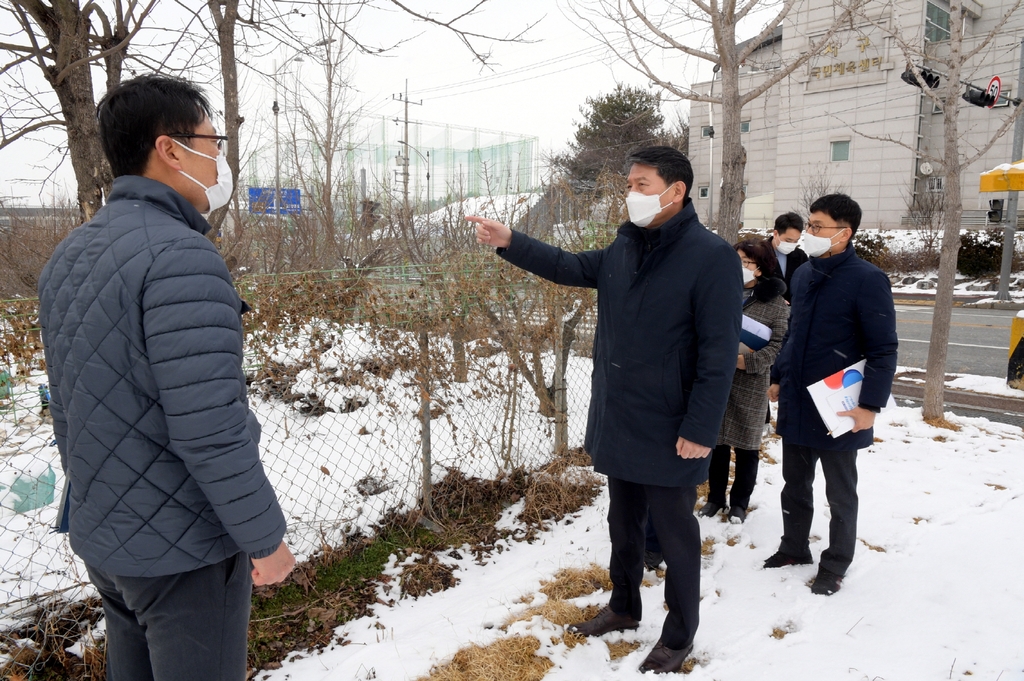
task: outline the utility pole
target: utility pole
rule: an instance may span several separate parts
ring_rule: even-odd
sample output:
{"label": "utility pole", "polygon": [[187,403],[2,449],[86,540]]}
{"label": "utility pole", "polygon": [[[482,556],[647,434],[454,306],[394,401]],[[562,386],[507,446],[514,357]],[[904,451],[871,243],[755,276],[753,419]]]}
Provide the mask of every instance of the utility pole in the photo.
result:
{"label": "utility pole", "polygon": [[[1007,210],[1004,215],[1007,221],[1004,231],[1003,246],[999,288],[995,299],[1001,301],[1010,301],[1009,285],[1015,242],[1015,233],[1018,222],[1018,200],[1019,192],[1011,190],[1008,194]],[[1021,160],[1024,153],[1024,115],[1019,115],[1015,121],[1010,163],[1015,163]],[[1022,40],[1017,85],[1024,83],[1024,40]]]}
{"label": "utility pole", "polygon": [[[401,166],[401,170],[403,183],[403,201],[405,213],[408,216],[410,212],[409,199],[409,186],[410,174],[409,169],[410,157],[408,151],[411,146],[409,138],[409,104],[422,105],[422,100],[418,102],[410,102],[408,95],[408,82],[406,79],[405,84],[405,93],[393,96],[397,100],[403,102],[404,106],[404,134],[403,143],[405,150],[404,154],[400,152],[396,158],[397,163]],[[396,124],[399,119],[395,119]]]}

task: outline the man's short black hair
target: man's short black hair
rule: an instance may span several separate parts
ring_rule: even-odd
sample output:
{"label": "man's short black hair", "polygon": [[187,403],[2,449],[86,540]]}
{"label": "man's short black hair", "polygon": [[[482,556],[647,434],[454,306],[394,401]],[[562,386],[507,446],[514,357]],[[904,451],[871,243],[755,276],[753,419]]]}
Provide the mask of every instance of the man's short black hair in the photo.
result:
{"label": "man's short black hair", "polygon": [[774,230],[781,235],[792,228],[802,233],[804,222],[803,218],[798,214],[794,212],[788,212],[780,215],[775,219]]}
{"label": "man's short black hair", "polygon": [[666,146],[651,146],[632,151],[627,158],[627,168],[633,164],[639,164],[654,167],[661,178],[669,185],[680,181],[684,183],[686,188],[683,203],[688,199],[694,178],[692,166],[686,155],[674,148]]}
{"label": "man's short black hair", "polygon": [[[171,133],[192,133],[211,113],[210,104],[200,88],[184,79],[158,74],[147,74],[124,82],[106,94],[99,103],[97,113],[101,145],[110,164],[114,177],[143,173],[157,137]],[[182,139],[181,144],[189,144],[189,140]]]}
{"label": "man's short black hair", "polygon": [[862,213],[859,204],[847,195],[838,193],[823,196],[814,201],[810,207],[810,213],[821,212],[825,213],[837,222],[845,222],[851,229],[851,236],[855,235],[861,221]]}

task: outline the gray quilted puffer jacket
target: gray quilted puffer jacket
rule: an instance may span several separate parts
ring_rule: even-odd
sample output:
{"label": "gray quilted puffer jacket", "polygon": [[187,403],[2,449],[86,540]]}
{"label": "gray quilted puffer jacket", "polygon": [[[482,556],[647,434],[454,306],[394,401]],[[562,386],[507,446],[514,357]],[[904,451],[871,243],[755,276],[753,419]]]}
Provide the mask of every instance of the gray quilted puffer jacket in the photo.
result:
{"label": "gray quilted puffer jacket", "polygon": [[89,222],[76,228],[57,248],[39,279],[40,315],[51,396],[50,407],[62,463],[70,482],[69,510],[71,547],[86,563],[114,575],[155,576],[185,572],[221,561],[243,550],[256,559],[272,554],[282,541],[286,522],[258,457],[260,426],[248,407],[242,363],[242,306],[220,254],[204,235],[211,227],[192,205],[167,185],[137,175],[116,178],[108,204]]}

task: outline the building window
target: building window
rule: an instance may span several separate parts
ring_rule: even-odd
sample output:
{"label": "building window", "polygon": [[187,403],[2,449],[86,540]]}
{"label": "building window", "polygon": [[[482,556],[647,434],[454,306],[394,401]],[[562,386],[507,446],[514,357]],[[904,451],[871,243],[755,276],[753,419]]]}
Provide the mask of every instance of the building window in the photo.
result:
{"label": "building window", "polygon": [[939,114],[943,113],[943,110],[941,106],[938,102],[933,102],[932,109],[932,114]]}
{"label": "building window", "polygon": [[709,195],[709,186],[701,186],[698,190],[698,199],[707,199]]}
{"label": "building window", "polygon": [[944,41],[950,39],[950,15],[948,11],[931,2],[926,2],[925,41],[934,42]]}
{"label": "building window", "polygon": [[830,160],[833,162],[848,161],[850,156],[850,143],[849,139],[844,141],[835,141],[831,142],[831,151]]}
{"label": "building window", "polygon": [[940,193],[944,191],[944,176],[933,176],[927,178],[927,191],[931,193]]}
{"label": "building window", "polygon": [[750,120],[746,121],[742,121],[740,125],[740,133],[749,133],[750,129]]}
{"label": "building window", "polygon": [[714,134],[713,126],[701,126],[701,137],[704,138],[709,138],[709,137],[713,138]]}

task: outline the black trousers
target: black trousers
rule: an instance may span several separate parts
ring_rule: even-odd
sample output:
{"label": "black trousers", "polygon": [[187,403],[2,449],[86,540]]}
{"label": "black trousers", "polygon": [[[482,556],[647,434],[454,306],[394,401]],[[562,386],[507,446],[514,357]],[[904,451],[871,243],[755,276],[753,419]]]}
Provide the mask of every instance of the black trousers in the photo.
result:
{"label": "black trousers", "polygon": [[[746,509],[756,482],[759,460],[759,451],[735,448],[735,473],[730,495],[730,506]],[[712,452],[710,465],[708,502],[726,506],[726,492],[732,448],[728,445],[718,445]]]}
{"label": "black trousers", "polygon": [[812,486],[815,474],[816,463],[820,459],[826,484],[826,497],[830,508],[829,545],[820,558],[820,566],[839,575],[845,575],[855,553],[858,508],[856,459],[857,451],[836,451],[816,449],[787,443],[783,439],[783,475],[785,483],[781,498],[784,533],[780,547],[781,551],[792,556],[810,558],[809,539],[814,507]]}
{"label": "black trousers", "polygon": [[613,587],[610,603],[611,610],[619,614],[628,614],[639,621],[642,616],[640,590],[644,567],[645,525],[649,513],[658,537],[667,567],[665,583],[665,598],[669,611],[663,626],[661,642],[671,649],[682,649],[692,642],[699,623],[701,541],[698,522],[693,512],[696,501],[696,487],[666,487],[638,484],[610,477],[608,481],[610,500],[608,519],[612,548],[610,574]]}
{"label": "black trousers", "polygon": [[87,565],[90,578],[101,594],[106,622],[107,648],[106,679],[113,681],[244,681],[247,671],[247,638],[252,589],[250,563],[246,554],[240,553],[224,561],[190,572],[150,578],[116,576]]}

